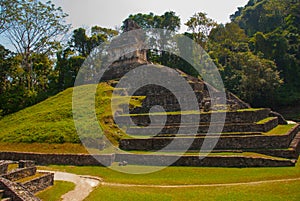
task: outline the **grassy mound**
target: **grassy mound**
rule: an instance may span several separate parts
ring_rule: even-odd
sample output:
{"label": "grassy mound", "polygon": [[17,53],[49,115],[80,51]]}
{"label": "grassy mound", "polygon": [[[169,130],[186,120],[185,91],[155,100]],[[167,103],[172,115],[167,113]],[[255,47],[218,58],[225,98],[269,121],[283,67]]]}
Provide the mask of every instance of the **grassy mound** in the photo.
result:
{"label": "grassy mound", "polygon": [[[3,117],[0,121],[0,142],[11,143],[70,143],[80,143],[80,140],[77,134],[73,120],[72,105],[73,88],[70,88],[36,105],[32,106],[13,114]],[[115,143],[117,143],[119,139],[124,134],[114,125],[111,113],[111,103],[110,99],[113,89],[111,86],[106,83],[102,83],[98,85],[95,98],[95,103],[96,113],[99,123],[108,139]],[[86,86],[81,86],[82,90],[82,100],[77,101],[83,101],[87,93],[91,92],[92,87]],[[138,105],[139,100],[134,100],[129,103]],[[121,98],[119,102],[126,100]]]}

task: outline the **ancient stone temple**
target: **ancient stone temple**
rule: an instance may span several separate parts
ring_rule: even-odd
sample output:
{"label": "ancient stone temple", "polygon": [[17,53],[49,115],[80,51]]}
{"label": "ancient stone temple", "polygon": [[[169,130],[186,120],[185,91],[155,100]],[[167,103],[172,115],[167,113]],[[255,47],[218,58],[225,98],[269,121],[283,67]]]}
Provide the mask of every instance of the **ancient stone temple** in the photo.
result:
{"label": "ancient stone temple", "polygon": [[[252,108],[246,103],[230,92],[226,92],[226,104],[211,106],[211,93],[222,93],[202,80],[191,76],[177,69],[174,71],[186,80],[196,96],[199,109],[195,111],[182,111],[178,100],[170,90],[154,84],[143,86],[134,93],[134,97],[141,97],[142,103],[140,107],[132,107],[129,114],[119,113],[115,118],[119,123],[118,127],[126,127],[125,133],[132,137],[121,139],[119,148],[128,151],[140,151],[146,154],[135,158],[135,154],[119,154],[117,160],[124,160],[131,164],[164,165],[168,158],[172,158],[177,151],[182,151],[183,145],[193,140],[188,149],[189,154],[182,157],[172,165],[195,166],[250,167],[259,166],[293,166],[297,161],[300,149],[300,127],[296,124],[288,125],[282,116],[266,108]],[[116,86],[119,80],[128,72],[144,64],[151,64],[147,61],[146,52],[143,48],[143,35],[136,35],[126,42],[126,47],[118,40],[112,41],[110,54],[114,57],[122,51],[131,50],[123,56],[116,59],[105,74],[105,80],[115,80],[112,85]],[[203,159],[199,158],[199,150],[206,151],[202,148],[205,140],[213,140],[219,138],[211,153]],[[167,114],[165,125],[161,128],[157,122],[151,122],[151,120]],[[133,22],[129,20],[125,24],[125,31],[130,31],[140,28]],[[211,123],[212,115],[220,116],[226,114],[224,125],[217,120]],[[151,113],[151,108],[158,105],[164,109],[165,113]],[[218,133],[207,133],[211,126],[217,128],[222,125],[222,130]],[[147,153],[164,149],[164,154],[158,155],[152,155]],[[172,76],[170,67],[160,66],[165,72]],[[135,125],[127,125],[128,115]],[[189,119],[189,122],[181,122],[182,118]],[[120,90],[126,95],[126,87]],[[200,119],[195,122],[194,118],[200,115]],[[184,96],[185,101],[189,101],[189,97]],[[191,136],[190,130],[195,131]],[[165,147],[172,143],[172,146]]]}

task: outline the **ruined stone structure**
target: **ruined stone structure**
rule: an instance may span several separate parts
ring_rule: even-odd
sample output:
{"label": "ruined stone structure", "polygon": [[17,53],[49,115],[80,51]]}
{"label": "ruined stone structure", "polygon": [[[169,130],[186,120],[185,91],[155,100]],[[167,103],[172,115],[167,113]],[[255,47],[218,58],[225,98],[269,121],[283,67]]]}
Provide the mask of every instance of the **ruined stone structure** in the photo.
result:
{"label": "ruined stone structure", "polygon": [[[37,174],[35,165],[35,161],[20,161],[16,162],[12,161],[0,161],[0,201],[40,201],[40,199],[34,196],[34,194],[45,189],[50,186],[54,185],[54,173],[45,173],[47,172]],[[18,164],[18,168],[15,167],[15,164]]]}
{"label": "ruined stone structure", "polygon": [[[143,97],[141,107],[136,107],[130,108],[130,114],[122,114],[122,110],[115,118],[119,127],[124,128],[126,133],[135,138],[122,139],[119,145],[121,149],[129,151],[133,150],[149,152],[154,151],[158,151],[164,148],[172,142],[174,144],[165,151],[182,151],[183,145],[192,142],[189,148],[190,155],[182,157],[173,165],[198,166],[246,167],[261,166],[288,166],[295,165],[300,151],[300,128],[297,124],[289,127],[286,133],[276,133],[276,128],[287,123],[281,115],[273,112],[269,109],[254,109],[230,92],[226,92],[226,104],[212,104],[212,97],[218,97],[219,91],[200,79],[190,76],[179,70],[174,70],[177,74],[185,79],[190,85],[197,99],[199,111],[182,111],[178,100],[173,93],[164,87],[153,84],[142,87],[133,93],[135,97]],[[117,59],[111,66],[106,75],[106,79],[114,80],[113,86],[117,85],[119,79],[128,72],[144,64],[149,64],[146,58],[146,53],[142,48],[142,43],[141,36],[137,35],[125,49],[130,49],[131,53]],[[163,164],[175,155],[144,155],[136,157],[134,154],[119,154],[115,156],[117,161],[127,161],[132,164],[165,165]],[[212,156],[207,156],[204,160],[196,159],[205,139],[212,140],[217,137],[220,137],[218,142],[214,148]],[[207,132],[211,126],[216,128],[224,125],[217,120],[211,123],[212,114],[220,117],[225,114],[226,116],[224,126],[221,133],[211,133],[207,137]],[[161,129],[159,125],[151,121],[151,119],[159,119],[161,115],[167,114],[165,125]],[[115,40],[112,43],[112,52],[122,51],[122,41]],[[167,113],[149,113],[150,109],[157,105],[161,106]],[[131,21],[127,21],[125,31],[129,31],[140,28]],[[173,75],[169,67],[159,66],[162,72],[168,74],[171,81]],[[118,89],[120,94],[125,96],[129,88]],[[190,97],[184,95],[185,91],[180,91],[183,96],[185,102],[189,103]],[[128,115],[135,125],[128,125]],[[181,123],[183,117],[190,120],[188,122]],[[200,117],[200,121],[195,122],[196,117]],[[191,135],[190,130],[196,131]],[[244,154],[246,151],[251,153]],[[195,156],[191,155],[195,152]]]}

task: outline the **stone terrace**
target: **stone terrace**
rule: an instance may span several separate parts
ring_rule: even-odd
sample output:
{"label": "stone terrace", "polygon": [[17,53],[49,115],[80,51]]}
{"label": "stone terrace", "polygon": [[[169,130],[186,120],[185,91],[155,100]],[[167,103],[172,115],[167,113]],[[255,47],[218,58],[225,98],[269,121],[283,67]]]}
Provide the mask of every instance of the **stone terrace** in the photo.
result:
{"label": "stone terrace", "polygon": [[48,187],[53,185],[54,179],[54,175],[51,173],[37,173],[36,170],[35,163],[32,161],[20,161],[16,162],[12,161],[0,161],[0,197],[1,201],[39,201],[40,199],[34,196],[34,194],[47,188]]}

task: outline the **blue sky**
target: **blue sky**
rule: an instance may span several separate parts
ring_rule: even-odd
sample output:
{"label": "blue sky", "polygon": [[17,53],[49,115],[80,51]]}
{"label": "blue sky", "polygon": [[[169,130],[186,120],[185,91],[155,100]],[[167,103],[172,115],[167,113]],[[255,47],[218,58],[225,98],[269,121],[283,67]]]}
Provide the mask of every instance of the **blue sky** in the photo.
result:
{"label": "blue sky", "polygon": [[185,32],[186,28],[183,24],[195,13],[200,11],[207,13],[209,17],[220,23],[224,23],[229,22],[229,15],[233,14],[237,9],[237,7],[244,6],[249,0],[53,0],[53,3],[63,8],[64,12],[69,14],[68,22],[72,24],[73,28],[82,27],[90,27],[94,25],[97,25],[105,27],[114,28],[120,26],[123,20],[127,18],[129,14],[142,13],[147,13],[151,12],[160,15],[167,11],[173,11],[180,16],[182,25],[181,30]]}

